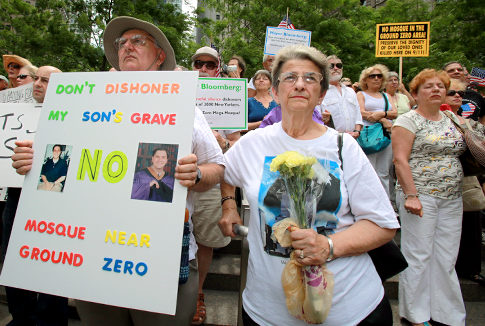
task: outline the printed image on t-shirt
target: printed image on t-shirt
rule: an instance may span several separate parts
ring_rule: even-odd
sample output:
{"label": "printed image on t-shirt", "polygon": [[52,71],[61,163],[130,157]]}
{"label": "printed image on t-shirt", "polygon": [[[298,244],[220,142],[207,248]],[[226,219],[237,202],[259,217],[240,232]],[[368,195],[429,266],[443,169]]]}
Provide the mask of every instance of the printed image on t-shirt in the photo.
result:
{"label": "printed image on t-shirt", "polygon": [[[263,173],[258,198],[258,202],[261,230],[260,230],[265,251],[271,255],[289,257],[292,248],[287,248],[281,247],[279,243],[271,239],[273,225],[278,222],[286,218],[290,217],[290,198],[287,193],[284,181],[280,176],[280,172],[270,172],[270,165],[275,156],[266,156],[264,162]],[[337,162],[324,159],[317,159],[317,163],[313,167],[317,173],[328,173],[328,177],[326,182],[319,182],[314,177],[314,183],[316,187],[320,187],[319,191],[320,195],[316,197],[312,208],[308,213],[307,218],[310,226],[314,228],[319,234],[328,235],[334,233],[338,223],[337,213],[340,208],[342,199],[341,198],[340,187],[342,172]]]}

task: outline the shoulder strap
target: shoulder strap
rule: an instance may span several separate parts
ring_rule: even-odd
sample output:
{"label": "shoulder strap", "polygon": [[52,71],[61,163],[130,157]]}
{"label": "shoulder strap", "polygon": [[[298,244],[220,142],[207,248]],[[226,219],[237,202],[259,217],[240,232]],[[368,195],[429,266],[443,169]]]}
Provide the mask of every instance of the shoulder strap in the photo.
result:
{"label": "shoulder strap", "polygon": [[384,99],[385,103],[385,112],[389,111],[388,110],[389,104],[387,97],[384,92],[380,91],[380,92],[382,95]]}
{"label": "shoulder strap", "polygon": [[344,133],[340,132],[338,134],[338,151],[339,159],[341,163],[341,168],[343,172],[343,160],[342,156],[343,138],[343,134]]}
{"label": "shoulder strap", "polygon": [[462,125],[461,124],[456,116],[453,112],[447,110],[443,111],[440,111],[448,117],[458,130],[460,133],[464,134],[465,130],[464,126]]}

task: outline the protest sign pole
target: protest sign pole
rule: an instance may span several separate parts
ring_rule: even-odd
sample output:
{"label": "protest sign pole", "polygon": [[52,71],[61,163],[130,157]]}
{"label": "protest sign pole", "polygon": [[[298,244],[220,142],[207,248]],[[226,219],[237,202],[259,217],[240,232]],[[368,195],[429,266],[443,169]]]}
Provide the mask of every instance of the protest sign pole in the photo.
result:
{"label": "protest sign pole", "polygon": [[402,72],[403,58],[401,55],[399,58],[399,81],[402,82]]}
{"label": "protest sign pole", "polygon": [[287,7],[286,22],[286,27],[288,30],[288,25],[289,11],[289,7]]}

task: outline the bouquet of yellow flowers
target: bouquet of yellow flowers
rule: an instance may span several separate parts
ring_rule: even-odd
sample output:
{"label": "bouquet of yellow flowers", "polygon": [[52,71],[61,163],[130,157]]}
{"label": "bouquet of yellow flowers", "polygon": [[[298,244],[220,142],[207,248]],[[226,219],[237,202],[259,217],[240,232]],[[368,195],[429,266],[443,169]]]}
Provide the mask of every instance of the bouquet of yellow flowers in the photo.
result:
{"label": "bouquet of yellow flowers", "polygon": [[[306,228],[312,228],[315,214],[317,200],[322,196],[322,184],[329,183],[330,179],[328,173],[314,157],[306,157],[295,151],[289,151],[274,157],[269,168],[273,172],[278,171],[284,182],[289,199],[289,206],[290,216],[274,224],[272,238],[279,242],[282,247],[291,247],[291,238],[289,230],[293,227]],[[294,252],[292,252],[289,260],[282,274],[282,285],[285,293],[287,309],[291,315],[310,324],[321,324],[326,318],[331,306],[333,291],[333,275],[324,265],[316,266],[303,266],[296,261]]]}

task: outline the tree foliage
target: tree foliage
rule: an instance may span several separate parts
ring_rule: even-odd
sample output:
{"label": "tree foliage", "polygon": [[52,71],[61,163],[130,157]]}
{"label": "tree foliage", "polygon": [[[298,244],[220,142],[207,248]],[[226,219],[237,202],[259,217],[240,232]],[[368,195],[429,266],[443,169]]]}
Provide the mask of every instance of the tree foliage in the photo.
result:
{"label": "tree foliage", "polygon": [[54,65],[65,71],[97,71],[108,70],[109,66],[103,53],[102,34],[107,23],[116,16],[128,15],[154,22],[164,32],[174,48],[178,63],[189,66],[191,56],[199,46],[207,45],[211,42],[220,48],[223,58],[228,59],[234,54],[240,54],[248,63],[247,77],[261,68],[266,26],[277,26],[286,14],[288,7],[290,17],[297,29],[312,31],[312,45],[328,54],[337,54],[345,63],[344,74],[356,81],[362,69],[376,63],[386,64],[391,70],[398,70],[398,58],[375,58],[375,26],[379,23],[423,21],[431,21],[430,57],[404,58],[403,72],[404,80],[408,81],[424,67],[440,68],[444,62],[454,60],[461,61],[468,67],[485,65],[485,31],[485,7],[480,0],[450,0],[436,1],[414,0],[387,0],[386,5],[376,9],[362,6],[360,0],[284,0],[276,1],[254,0],[205,0],[195,13],[199,13],[213,7],[221,14],[222,20],[199,19],[196,24],[208,37],[204,44],[198,45],[192,39],[190,33],[192,18],[180,12],[172,5],[159,0],[38,0],[35,7],[22,0],[0,0],[0,54],[17,54],[29,59],[36,65]]}
{"label": "tree foliage", "polygon": [[0,21],[4,22],[0,30],[0,50],[2,54],[17,54],[28,59],[37,66],[46,65],[53,65],[64,71],[102,71],[110,68],[104,55],[102,40],[102,34],[106,25],[112,18],[123,15],[136,17],[155,23],[164,32],[174,48],[177,59],[183,62],[188,57],[194,47],[189,33],[190,27],[193,23],[190,17],[176,10],[175,6],[154,0],[137,1],[129,0],[37,0],[35,7],[21,0],[0,0]]}
{"label": "tree foliage", "polygon": [[423,0],[388,0],[384,6],[374,9],[361,5],[359,0],[339,0],[329,1],[307,0],[283,0],[270,2],[261,0],[204,0],[204,6],[215,8],[222,16],[221,21],[200,20],[198,24],[212,42],[219,47],[224,58],[228,59],[234,54],[240,54],[249,63],[248,76],[261,68],[265,36],[266,26],[277,26],[286,14],[288,7],[290,18],[297,29],[312,31],[312,45],[328,55],[336,53],[345,63],[344,74],[357,81],[362,69],[376,63],[386,64],[391,70],[398,70],[399,58],[375,58],[375,41],[376,23],[431,21],[430,57],[403,58],[403,73],[404,81],[408,81],[423,68],[440,68],[445,62],[453,60],[461,61],[468,66],[484,66],[484,39],[485,8],[480,0],[448,0],[431,2]]}

